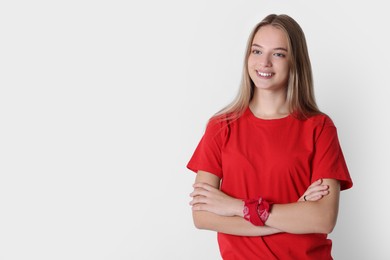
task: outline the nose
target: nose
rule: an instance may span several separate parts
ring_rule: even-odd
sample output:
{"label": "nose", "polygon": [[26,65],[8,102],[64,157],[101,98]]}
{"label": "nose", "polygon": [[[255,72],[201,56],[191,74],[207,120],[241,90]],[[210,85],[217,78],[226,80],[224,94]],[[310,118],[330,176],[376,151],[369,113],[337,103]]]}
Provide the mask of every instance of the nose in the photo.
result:
{"label": "nose", "polygon": [[268,67],[272,66],[272,63],[270,58],[269,55],[265,54],[261,55],[259,59],[260,59],[259,62],[261,66]]}

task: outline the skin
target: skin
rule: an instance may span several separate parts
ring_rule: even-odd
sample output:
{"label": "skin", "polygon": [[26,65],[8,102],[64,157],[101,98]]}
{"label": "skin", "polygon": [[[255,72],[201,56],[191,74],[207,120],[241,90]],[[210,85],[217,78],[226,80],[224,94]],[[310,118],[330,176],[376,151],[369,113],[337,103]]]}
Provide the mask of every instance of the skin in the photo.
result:
{"label": "skin", "polygon": [[[263,227],[254,226],[243,218],[243,210],[244,204],[242,200],[231,197],[219,190],[221,181],[217,176],[207,172],[199,171],[193,186],[194,190],[190,195],[192,199],[190,203],[192,207],[194,223],[197,228],[206,229],[229,234],[245,236],[262,236],[285,232],[297,234],[316,233],[331,233],[336,223],[339,201],[340,185],[338,181],[333,179],[326,179],[318,180],[311,185],[297,202],[286,204],[274,204],[268,219]],[[254,96],[249,105],[251,110],[255,116],[265,119],[275,119],[284,117],[289,114],[286,96],[289,71],[288,48],[286,35],[280,29],[267,25],[259,29],[252,42],[251,53],[248,59],[248,72],[255,86]],[[303,200],[305,195],[307,201]]]}
{"label": "skin", "polygon": [[[264,26],[256,33],[251,46],[251,53],[248,58],[248,72],[250,77],[254,83],[255,87],[254,96],[250,103],[250,107],[253,113],[258,117],[266,119],[272,119],[284,117],[289,114],[288,105],[286,102],[286,88],[289,76],[289,67],[287,47],[287,41],[286,37],[282,31],[271,26]],[[271,74],[271,77],[265,77],[258,74],[261,73]]]}
{"label": "skin", "polygon": [[[192,198],[190,205],[192,206],[194,223],[197,228],[211,230],[228,234],[243,236],[263,236],[270,235],[282,232],[286,232],[285,230],[273,227],[267,225],[262,227],[254,226],[243,218],[243,201],[229,196],[219,190],[220,180],[216,175],[203,171],[199,171],[193,186],[194,190],[190,195]],[[310,202],[318,201],[329,194],[329,186],[323,183],[321,179],[311,184],[298,201],[298,203],[304,204]],[[307,201],[304,201],[304,196],[306,196]]]}

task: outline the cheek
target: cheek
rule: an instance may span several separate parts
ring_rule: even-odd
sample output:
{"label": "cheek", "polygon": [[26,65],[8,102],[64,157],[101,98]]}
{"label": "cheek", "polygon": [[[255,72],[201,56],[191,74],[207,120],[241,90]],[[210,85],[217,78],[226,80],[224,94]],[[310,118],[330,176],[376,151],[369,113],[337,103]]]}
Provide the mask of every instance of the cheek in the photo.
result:
{"label": "cheek", "polygon": [[250,57],[249,55],[247,64],[248,68],[249,68],[253,67],[256,63],[254,58],[251,56]]}
{"label": "cheek", "polygon": [[281,66],[279,67],[282,72],[283,70],[283,72],[288,78],[290,71],[290,69],[288,64],[281,64]]}
{"label": "cheek", "polygon": [[254,79],[252,78],[254,78],[256,74],[255,69],[256,69],[255,64],[251,63],[248,60],[247,68],[247,72],[252,80]]}
{"label": "cheek", "polygon": [[250,75],[252,73],[253,69],[253,62],[249,59],[248,58],[247,67],[247,71]]}

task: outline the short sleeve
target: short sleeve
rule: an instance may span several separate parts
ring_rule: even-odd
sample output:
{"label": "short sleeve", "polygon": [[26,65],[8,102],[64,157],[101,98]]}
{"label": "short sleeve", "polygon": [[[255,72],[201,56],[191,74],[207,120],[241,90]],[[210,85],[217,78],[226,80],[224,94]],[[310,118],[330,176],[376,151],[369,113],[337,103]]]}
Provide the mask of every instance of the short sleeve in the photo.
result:
{"label": "short sleeve", "polygon": [[211,119],[207,126],[204,134],[194,152],[190,160],[187,165],[187,168],[197,173],[200,170],[208,172],[222,178],[222,166],[221,155],[223,140],[226,124],[223,124],[220,119]]}
{"label": "short sleeve", "polygon": [[353,184],[348,170],[340,144],[338,139],[337,130],[332,121],[328,118],[325,123],[322,130],[319,135],[315,143],[315,147],[314,156],[312,162],[312,181],[322,178],[327,178],[336,179],[340,181],[340,186],[341,190],[343,190],[351,188]]}

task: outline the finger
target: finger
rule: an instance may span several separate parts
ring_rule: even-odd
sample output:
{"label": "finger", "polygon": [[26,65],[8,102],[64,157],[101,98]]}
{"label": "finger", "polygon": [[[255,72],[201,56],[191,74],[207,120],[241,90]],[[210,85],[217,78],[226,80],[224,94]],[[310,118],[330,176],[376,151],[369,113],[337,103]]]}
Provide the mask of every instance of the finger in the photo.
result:
{"label": "finger", "polygon": [[190,192],[190,196],[192,197],[199,196],[207,196],[208,193],[210,193],[206,190],[202,188],[195,188],[191,194]]}
{"label": "finger", "polygon": [[328,190],[329,188],[329,186],[327,185],[320,185],[316,186],[312,186],[307,189],[304,194],[304,195],[308,195],[309,194],[317,191]]}
{"label": "finger", "polygon": [[193,197],[193,198],[189,203],[191,206],[202,203],[204,204],[208,202],[206,201],[208,201],[206,197],[202,196],[195,196],[197,197]]}
{"label": "finger", "polygon": [[312,202],[320,200],[323,196],[321,195],[314,195],[310,196],[306,196],[307,201],[312,201]]}
{"label": "finger", "polygon": [[325,190],[321,191],[315,192],[308,194],[307,194],[301,197],[298,201],[316,201],[329,194],[329,192],[328,190]]}
{"label": "finger", "polygon": [[322,184],[322,179],[319,179],[317,180],[310,185],[309,188],[317,186]]}
{"label": "finger", "polygon": [[298,199],[298,202],[306,201],[307,200],[307,196],[308,195],[304,194]]}
{"label": "finger", "polygon": [[320,199],[321,197],[322,199],[322,196],[316,195],[312,195],[308,196],[308,194],[306,197],[306,201],[316,201]]}
{"label": "finger", "polygon": [[206,190],[211,191],[215,189],[216,189],[216,188],[206,183],[200,182],[193,184],[193,187],[196,188],[202,188]]}
{"label": "finger", "polygon": [[329,191],[327,190],[323,191],[320,191],[312,193],[306,196],[307,201],[309,197],[310,199],[310,200],[314,197],[318,197],[318,196],[322,197],[328,195],[329,193]]}
{"label": "finger", "polygon": [[314,192],[328,190],[329,188],[329,186],[327,185],[318,185],[320,186],[316,186],[308,188],[308,190],[304,193],[307,195]]}
{"label": "finger", "polygon": [[208,209],[208,205],[206,204],[196,204],[192,206],[192,210],[195,211],[207,211]]}

